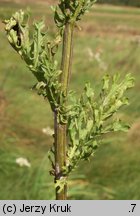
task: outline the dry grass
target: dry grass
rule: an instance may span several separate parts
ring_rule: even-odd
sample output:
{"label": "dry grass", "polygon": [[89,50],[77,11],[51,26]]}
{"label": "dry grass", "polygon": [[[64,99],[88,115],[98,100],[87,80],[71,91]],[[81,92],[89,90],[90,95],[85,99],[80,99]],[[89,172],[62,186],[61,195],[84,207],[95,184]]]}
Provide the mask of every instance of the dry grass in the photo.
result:
{"label": "dry grass", "polygon": [[128,133],[128,138],[132,141],[134,142],[140,140],[140,119],[139,119],[135,122],[134,122],[132,126],[131,127],[131,128]]}

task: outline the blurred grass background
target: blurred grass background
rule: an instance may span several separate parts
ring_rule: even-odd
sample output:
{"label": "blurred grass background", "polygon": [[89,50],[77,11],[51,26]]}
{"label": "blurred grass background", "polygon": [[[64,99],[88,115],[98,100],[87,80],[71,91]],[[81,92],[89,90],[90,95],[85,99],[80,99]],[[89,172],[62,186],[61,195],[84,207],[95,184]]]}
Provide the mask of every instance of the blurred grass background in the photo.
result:
{"label": "blurred grass background", "polygon": [[[102,77],[106,72],[112,74],[118,72],[123,76],[127,73],[132,73],[136,80],[135,86],[128,94],[131,103],[128,107],[124,107],[120,113],[121,117],[132,125],[130,130],[127,134],[121,133],[108,136],[103,144],[98,150],[94,158],[89,162],[80,164],[78,169],[72,174],[69,184],[69,199],[140,199],[140,189],[139,185],[140,181],[140,72],[140,8],[103,5],[96,4],[93,8],[91,12],[87,13],[84,20],[80,23],[82,31],[76,30],[74,44],[74,59],[73,70],[70,87],[80,93],[86,81],[90,81],[97,91]],[[50,135],[44,133],[44,129],[48,127],[53,128],[53,116],[50,110],[49,104],[33,92],[31,88],[35,82],[35,79],[26,67],[20,58],[9,45],[6,38],[4,30],[4,25],[0,21],[0,122],[0,199],[54,199],[53,178],[49,176],[50,165],[47,156],[47,152],[53,141]],[[49,34],[53,35],[55,30],[50,7],[51,1],[19,1],[0,1],[0,20],[9,18],[15,10],[30,8],[31,10],[32,19],[40,19],[43,15],[46,19],[46,26],[49,26]],[[15,160],[20,157],[27,158],[32,167],[19,167]],[[60,60],[61,53],[61,49],[57,56]]]}

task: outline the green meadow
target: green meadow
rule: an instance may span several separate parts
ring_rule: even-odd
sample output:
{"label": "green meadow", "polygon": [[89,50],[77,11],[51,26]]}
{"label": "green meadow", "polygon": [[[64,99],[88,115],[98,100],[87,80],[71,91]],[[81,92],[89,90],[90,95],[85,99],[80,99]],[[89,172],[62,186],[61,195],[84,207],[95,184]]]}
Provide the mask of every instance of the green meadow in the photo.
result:
{"label": "green meadow", "polygon": [[[119,116],[131,125],[131,129],[126,133],[121,133],[111,134],[105,138],[103,144],[100,146],[95,155],[89,162],[81,163],[69,179],[69,199],[108,199],[125,200],[140,199],[140,99],[140,9],[131,7],[126,7],[103,5],[96,4],[90,12],[86,14],[85,19],[81,21],[75,31],[74,48],[74,56],[70,88],[77,91],[80,94],[86,82],[90,81],[98,95],[102,78],[105,73],[113,74],[120,73],[122,78],[128,73],[132,73],[135,78],[135,87],[128,92],[128,96],[130,100],[130,105],[121,109]],[[32,87],[35,83],[35,79],[23,62],[8,43],[4,30],[4,25],[0,21],[0,199],[54,199],[54,194],[53,177],[49,176],[50,165],[47,153],[53,142],[52,138],[48,131],[53,128],[53,115],[50,110],[49,103],[35,93]],[[8,19],[12,13],[21,8],[30,10],[32,20],[44,17],[49,37],[54,36],[55,26],[51,17],[52,12],[48,3],[31,3],[27,5],[22,0],[22,3],[0,1],[0,20]],[[30,165],[22,167],[15,161],[20,158],[26,158]],[[57,56],[58,60],[61,58],[61,48]]]}

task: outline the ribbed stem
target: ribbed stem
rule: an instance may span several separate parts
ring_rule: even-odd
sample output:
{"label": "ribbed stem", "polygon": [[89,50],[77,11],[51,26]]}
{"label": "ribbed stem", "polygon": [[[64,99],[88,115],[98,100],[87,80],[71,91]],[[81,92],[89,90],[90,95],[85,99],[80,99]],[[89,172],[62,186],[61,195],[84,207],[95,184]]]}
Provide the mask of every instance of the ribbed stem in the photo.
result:
{"label": "ribbed stem", "polygon": [[[61,67],[62,73],[60,79],[60,81],[62,85],[62,91],[65,96],[64,99],[63,104],[66,104],[68,87],[71,71],[72,60],[73,34],[73,24],[69,23],[68,22],[65,26],[63,37],[62,59]],[[59,180],[61,178],[67,178],[67,176],[64,176],[62,170],[63,172],[63,168],[66,164],[66,160],[67,140],[67,132],[66,134],[67,128],[67,124],[61,123],[58,122],[58,115],[57,110],[54,115],[55,115],[55,180]],[[56,188],[56,200],[66,200],[67,198],[67,185],[65,185],[63,189],[60,193],[58,192],[59,188]]]}

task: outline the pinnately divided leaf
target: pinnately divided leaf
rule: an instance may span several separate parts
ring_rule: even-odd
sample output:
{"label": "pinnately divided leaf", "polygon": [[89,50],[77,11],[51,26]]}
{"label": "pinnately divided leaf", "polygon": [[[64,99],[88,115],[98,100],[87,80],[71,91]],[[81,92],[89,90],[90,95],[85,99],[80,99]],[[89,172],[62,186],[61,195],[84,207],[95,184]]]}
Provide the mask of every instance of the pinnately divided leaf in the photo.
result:
{"label": "pinnately divided leaf", "polygon": [[39,94],[47,98],[50,103],[51,107],[53,111],[58,105],[57,101],[59,97],[60,93],[60,83],[58,82],[58,78],[61,72],[57,67],[57,62],[54,58],[56,51],[58,46],[61,41],[61,36],[57,35],[55,39],[50,42],[47,38],[47,34],[43,30],[45,26],[44,22],[42,21],[34,23],[33,28],[33,33],[30,32],[28,22],[29,17],[21,10],[15,13],[10,19],[5,21],[5,28],[9,42],[14,49],[18,52],[21,57],[25,62],[27,66],[37,79],[37,84],[32,87],[37,90]]}
{"label": "pinnately divided leaf", "polygon": [[72,106],[75,111],[75,116],[68,115],[68,133],[70,138],[68,152],[68,162],[69,160],[68,169],[68,173],[78,165],[80,160],[88,160],[91,155],[94,155],[96,149],[100,143],[103,135],[110,132],[114,132],[121,131],[126,132],[130,127],[119,119],[115,119],[115,115],[123,105],[128,105],[128,100],[125,96],[126,91],[134,86],[134,79],[131,74],[127,74],[123,80],[117,75],[114,75],[112,79],[109,75],[105,75],[103,79],[103,84],[101,92],[100,97],[95,99],[94,92],[90,85],[91,84],[86,84],[84,92],[81,96],[80,100],[77,100],[77,104]]}

